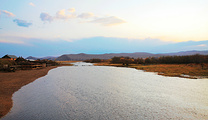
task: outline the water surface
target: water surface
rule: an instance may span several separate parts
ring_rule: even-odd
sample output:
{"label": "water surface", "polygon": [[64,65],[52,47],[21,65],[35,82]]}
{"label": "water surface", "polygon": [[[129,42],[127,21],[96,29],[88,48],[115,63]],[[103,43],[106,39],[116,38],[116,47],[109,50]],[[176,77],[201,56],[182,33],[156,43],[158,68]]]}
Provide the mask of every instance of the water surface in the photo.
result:
{"label": "water surface", "polygon": [[48,75],[38,79],[34,82],[23,87],[13,95],[14,104],[10,113],[2,119],[8,120],[23,119],[33,120],[42,119],[50,119],[54,120],[59,119],[92,119],[96,120],[101,119],[101,120],[112,119],[155,119],[208,119],[208,79],[199,79],[195,80],[182,78],[159,76],[153,73],[145,72],[130,68],[107,67],[103,66],[92,66],[92,64],[86,64],[81,62],[73,64],[76,66],[70,66],[60,67],[49,71]]}

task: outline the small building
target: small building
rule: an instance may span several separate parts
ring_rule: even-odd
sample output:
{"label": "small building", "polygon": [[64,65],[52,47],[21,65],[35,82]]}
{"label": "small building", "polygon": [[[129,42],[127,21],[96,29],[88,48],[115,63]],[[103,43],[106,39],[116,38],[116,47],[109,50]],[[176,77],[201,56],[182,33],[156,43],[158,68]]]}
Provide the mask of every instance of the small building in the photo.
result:
{"label": "small building", "polygon": [[18,58],[14,55],[7,55],[9,54],[6,55],[2,57],[3,59],[16,60]]}

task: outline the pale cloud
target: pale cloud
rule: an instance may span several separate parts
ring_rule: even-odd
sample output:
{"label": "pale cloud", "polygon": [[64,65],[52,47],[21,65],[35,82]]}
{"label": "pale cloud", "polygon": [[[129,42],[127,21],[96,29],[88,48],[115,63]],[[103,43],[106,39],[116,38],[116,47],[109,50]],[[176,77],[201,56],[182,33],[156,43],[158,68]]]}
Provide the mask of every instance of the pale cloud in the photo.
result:
{"label": "pale cloud", "polygon": [[73,14],[67,14],[67,10],[63,9],[59,11],[56,13],[56,19],[63,19],[67,20],[68,19],[77,17]]}
{"label": "pale cloud", "polygon": [[15,40],[10,41],[6,40],[0,40],[0,43],[4,43],[17,44],[25,44],[23,41]]}
{"label": "pale cloud", "polygon": [[0,11],[6,15],[6,16],[10,17],[14,17],[16,16],[12,13],[8,11],[4,10]]}
{"label": "pale cloud", "polygon": [[202,45],[198,45],[196,46],[203,47],[207,47],[207,45],[205,44],[200,44]]}
{"label": "pale cloud", "polygon": [[45,22],[47,21],[50,22],[54,20],[54,18],[47,13],[41,13],[40,16],[41,20]]}
{"label": "pale cloud", "polygon": [[20,37],[8,35],[4,36],[6,35],[0,35],[0,43],[4,43],[15,44],[25,44],[24,40],[23,42],[23,37]]}
{"label": "pale cloud", "polygon": [[31,2],[30,1],[29,5],[35,7],[35,4]]}
{"label": "pale cloud", "polygon": [[80,23],[97,23],[105,26],[109,26],[118,25],[124,23],[126,23],[126,21],[122,19],[115,16],[99,17],[98,16],[93,14],[94,13],[88,12],[82,13],[77,16],[74,12],[75,12],[75,9],[74,8],[70,8],[68,9],[64,9],[57,11],[55,16],[52,16],[47,13],[41,13],[40,16],[41,20],[47,22],[45,21],[52,22],[54,20],[68,20],[73,18],[76,19],[76,18],[87,19],[91,18],[91,20],[79,22]]}
{"label": "pale cloud", "polygon": [[105,26],[109,26],[118,25],[124,23],[125,23],[127,22],[119,18],[114,16],[111,16],[109,17],[98,18],[89,22],[93,23],[97,23]]}
{"label": "pale cloud", "polygon": [[94,15],[95,14],[89,12],[87,13],[83,13],[78,16],[80,18],[87,19],[93,17]]}
{"label": "pale cloud", "polygon": [[72,13],[75,12],[75,8],[69,8],[68,11]]}
{"label": "pale cloud", "polygon": [[18,19],[14,19],[13,22],[17,23],[18,26],[23,27],[28,27],[32,25],[32,23],[26,22],[28,21]]}
{"label": "pale cloud", "polygon": [[57,11],[55,16],[52,16],[47,13],[44,13],[44,12],[40,14],[40,17],[42,21],[47,22],[45,21],[52,22],[54,20],[67,20],[72,18],[76,18],[76,15],[71,12],[74,12],[76,10],[73,8],[71,8],[67,10],[65,9],[59,10],[58,13]]}

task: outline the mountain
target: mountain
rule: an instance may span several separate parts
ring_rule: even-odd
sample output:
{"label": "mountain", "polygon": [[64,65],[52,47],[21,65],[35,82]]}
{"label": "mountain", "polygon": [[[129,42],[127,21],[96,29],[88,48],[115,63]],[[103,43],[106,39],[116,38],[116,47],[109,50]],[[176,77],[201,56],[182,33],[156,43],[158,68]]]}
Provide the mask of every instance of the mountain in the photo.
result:
{"label": "mountain", "polygon": [[110,59],[116,56],[118,57],[123,56],[127,57],[127,56],[132,58],[133,56],[134,58],[141,57],[145,57],[154,56],[154,54],[148,53],[139,52],[135,53],[118,53],[102,54],[86,54],[82,53],[78,54],[69,54],[63,55],[57,58],[56,60],[58,61],[62,61],[75,60],[81,60],[79,61],[90,59]]}
{"label": "mountain", "polygon": [[83,53],[77,54],[65,54],[58,57],[51,57],[51,56],[39,58],[30,56],[25,59],[31,59],[35,60],[40,59],[40,60],[45,59],[51,60],[64,61],[81,61],[89,59],[110,59],[114,57],[121,57],[121,56],[133,58],[143,58],[152,57],[169,56],[177,56],[190,55],[199,54],[204,55],[208,55],[208,50],[206,51],[198,51],[195,50],[191,51],[184,51],[172,53],[153,54],[151,53],[143,52],[127,53],[117,53],[101,54],[87,54]]}
{"label": "mountain", "polygon": [[168,55],[172,56],[176,55],[177,56],[190,55],[199,54],[204,55],[208,55],[208,50],[206,51],[198,51],[195,50],[191,51],[184,51],[173,53],[167,53],[162,55]]}
{"label": "mountain", "polygon": [[48,56],[46,57],[40,58],[40,60],[44,59],[53,60],[54,60],[58,57]]}
{"label": "mountain", "polygon": [[40,58],[30,56],[25,59],[35,60],[40,59],[41,60],[46,59],[50,60],[54,60],[58,57],[51,57],[51,56]]}
{"label": "mountain", "polygon": [[35,57],[30,56],[25,59],[34,60],[40,59]]}
{"label": "mountain", "polygon": [[77,60],[81,61],[89,59],[110,59],[116,56],[116,57],[125,56],[123,57],[139,58],[154,57],[167,56],[171,56],[178,55],[176,56],[189,55],[200,54],[204,55],[208,55],[208,51],[184,51],[180,52],[174,53],[156,54],[148,53],[144,52],[128,53],[118,53],[102,54],[86,54],[82,53],[78,54],[66,54],[61,56],[55,59],[58,61],[70,61]]}

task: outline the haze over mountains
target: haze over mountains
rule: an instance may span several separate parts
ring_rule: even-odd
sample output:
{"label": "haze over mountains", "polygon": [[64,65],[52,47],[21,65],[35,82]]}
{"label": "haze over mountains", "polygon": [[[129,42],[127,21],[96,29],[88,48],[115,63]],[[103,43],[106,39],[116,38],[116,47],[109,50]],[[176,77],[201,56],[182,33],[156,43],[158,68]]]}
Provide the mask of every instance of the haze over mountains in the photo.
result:
{"label": "haze over mountains", "polygon": [[0,43],[0,56],[4,56],[5,54],[9,54],[13,55],[26,57],[31,56],[39,57],[52,56],[59,56],[63,54],[69,54],[67,53],[74,54],[82,53],[91,54],[95,54],[116,53],[125,53],[144,52],[157,54],[160,53],[170,53],[182,51],[189,51],[196,50],[201,51],[208,50],[208,40],[200,41],[193,41],[179,42],[163,41],[156,39],[150,39],[152,38],[142,40],[136,39],[128,40],[130,39],[122,38],[100,37],[93,37],[89,38],[85,38],[78,40],[70,41],[72,42],[61,40],[54,40],[54,41],[35,39],[22,39],[24,40],[22,44],[2,43]]}
{"label": "haze over mountains", "polygon": [[189,55],[199,54],[204,55],[208,55],[208,50],[206,51],[185,51],[174,53],[159,54],[155,54],[143,52],[127,53],[118,53],[102,54],[86,54],[82,53],[78,54],[65,54],[58,57],[48,57],[38,58],[30,56],[25,59],[35,59],[33,60],[40,59],[45,59],[61,61],[68,61],[79,60],[81,61],[89,59],[94,59],[92,58],[99,59],[111,59],[111,58],[116,56],[118,57],[122,56],[134,58],[139,58],[154,57],[167,56],[171,56],[178,55],[176,56]]}

